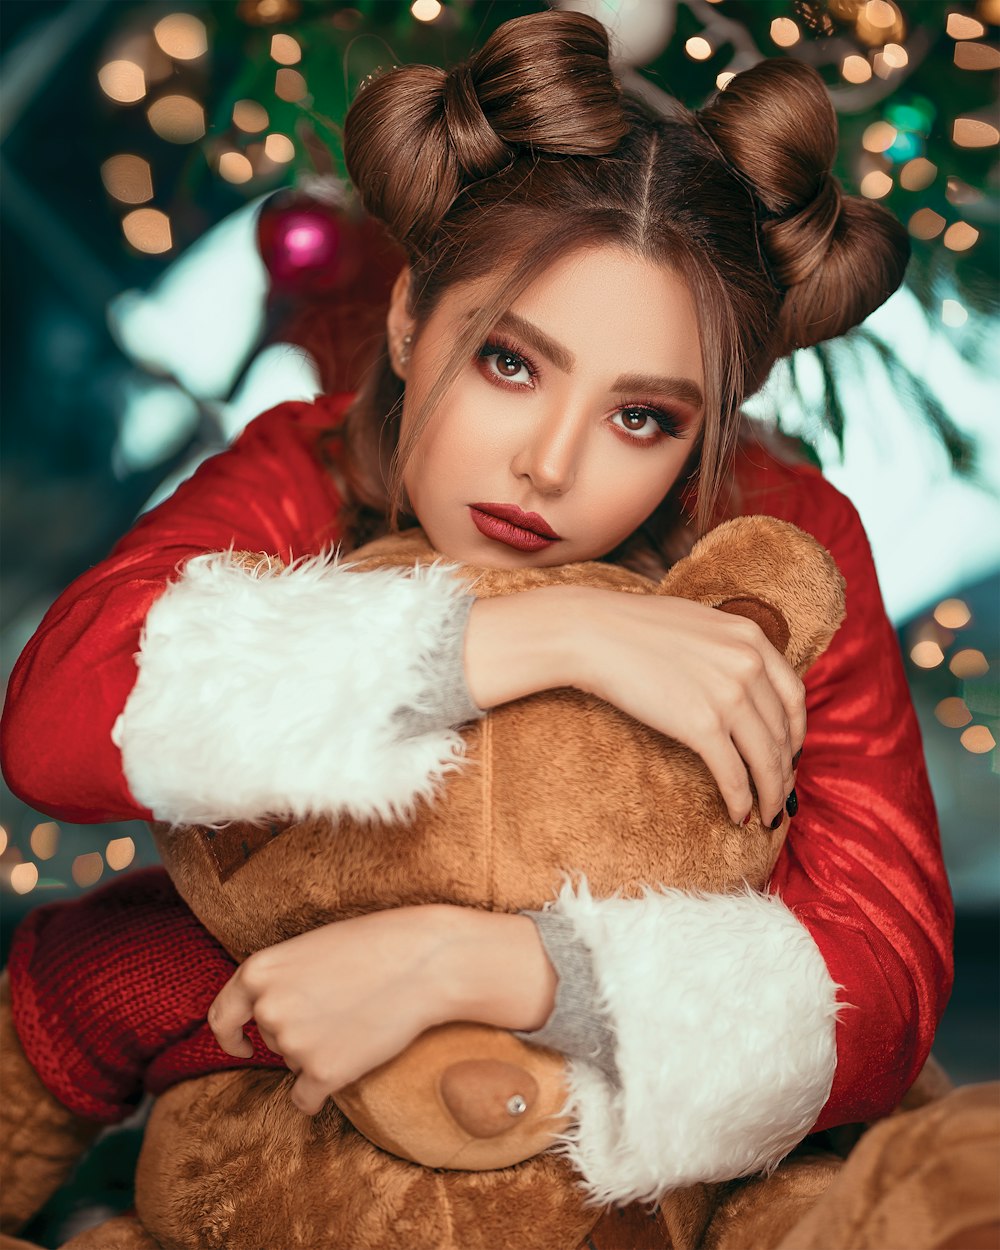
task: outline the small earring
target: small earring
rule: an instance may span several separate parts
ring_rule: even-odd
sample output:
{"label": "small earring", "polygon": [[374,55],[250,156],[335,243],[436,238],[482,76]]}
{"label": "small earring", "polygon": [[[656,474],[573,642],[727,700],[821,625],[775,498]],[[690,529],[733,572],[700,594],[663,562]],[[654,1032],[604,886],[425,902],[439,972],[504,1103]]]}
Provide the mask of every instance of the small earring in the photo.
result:
{"label": "small earring", "polygon": [[402,365],[408,364],[410,355],[410,346],[412,342],[412,334],[409,333],[403,336],[398,352],[399,363]]}

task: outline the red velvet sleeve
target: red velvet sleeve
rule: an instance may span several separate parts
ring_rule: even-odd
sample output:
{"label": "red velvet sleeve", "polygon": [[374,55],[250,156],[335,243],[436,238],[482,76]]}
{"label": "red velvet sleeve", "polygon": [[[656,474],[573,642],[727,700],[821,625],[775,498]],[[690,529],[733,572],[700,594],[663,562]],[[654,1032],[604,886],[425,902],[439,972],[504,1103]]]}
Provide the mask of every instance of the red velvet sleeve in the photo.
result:
{"label": "red velvet sleeve", "polygon": [[919,730],[895,633],[885,613],[866,534],[852,504],[811,469],[780,470],[783,485],[751,501],[750,508],[783,517],[812,533],[832,554],[846,580],[846,618],[830,647],[806,676],[808,727],[797,777],[798,810],[771,884],[811,934],[840,990],[835,1083],[816,1128],[875,1118],[891,1111],[915,1079],[927,1055],[951,989],[953,910]]}
{"label": "red velvet sleeve", "polygon": [[136,680],[135,656],[147,611],[181,564],[197,554],[233,547],[276,554],[286,561],[337,542],[336,518],[340,500],[332,478],[315,454],[317,433],[338,423],[350,395],[323,396],[314,403],[284,403],[255,419],[229,449],[207,460],[171,497],[142,517],[104,560],[82,575],[55,601],[21,655],[10,678],[0,732],[4,772],[11,790],[35,809],[61,819],[85,823],[151,818],[151,813],[131,796],[122,772],[119,749],[112,743],[111,730]]}

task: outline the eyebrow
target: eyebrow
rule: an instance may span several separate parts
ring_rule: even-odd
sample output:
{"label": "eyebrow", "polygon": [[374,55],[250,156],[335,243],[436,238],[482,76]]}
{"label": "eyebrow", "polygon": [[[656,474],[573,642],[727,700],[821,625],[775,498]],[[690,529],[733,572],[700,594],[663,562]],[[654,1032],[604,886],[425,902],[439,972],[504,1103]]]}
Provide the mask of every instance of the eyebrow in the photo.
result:
{"label": "eyebrow", "polygon": [[[610,389],[614,391],[650,392],[676,398],[700,411],[704,406],[704,397],[701,389],[692,379],[632,373],[618,376]],[[572,373],[576,363],[574,354],[531,322],[508,309],[496,322],[496,330],[508,330],[537,351],[563,372]],[[469,319],[481,310],[474,309],[468,314]]]}

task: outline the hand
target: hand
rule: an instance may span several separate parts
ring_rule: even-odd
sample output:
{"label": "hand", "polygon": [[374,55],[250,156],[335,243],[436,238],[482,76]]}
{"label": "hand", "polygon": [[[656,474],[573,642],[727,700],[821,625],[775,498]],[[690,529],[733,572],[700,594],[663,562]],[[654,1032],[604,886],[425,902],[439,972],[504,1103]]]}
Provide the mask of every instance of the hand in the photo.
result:
{"label": "hand", "polygon": [[401,907],[327,925],[251,955],[221,990],[208,1011],[208,1021],[222,1049],[236,1057],[249,1057],[253,1050],[241,1027],[253,1016],[264,1041],[274,1053],[282,1055],[297,1078],[292,1090],[293,1103],[308,1114],[317,1114],[329,1095],[397,1055],[426,1028],[455,1019],[529,1031],[542,1027],[552,1010],[557,979],[534,924],[528,917],[448,905]]}
{"label": "hand", "polygon": [[464,909],[433,906],[413,906],[379,912],[323,926],[252,954],[223,987],[208,1011],[208,1021],[222,1049],[235,1057],[248,1057],[253,1050],[241,1027],[253,1016],[268,1048],[282,1056],[297,1079],[290,1094],[295,1105],[308,1114],[317,1114],[329,1095],[395,1056],[427,1028],[449,1017],[449,998],[442,955],[449,943],[447,913]]}
{"label": "hand", "polygon": [[761,816],[768,825],[779,817],[794,783],[793,762],[807,731],[803,682],[754,622],[680,598],[636,595],[592,588],[572,588],[579,606],[570,618],[576,623],[577,675],[573,682],[655,729],[687,745],[702,757],[717,783],[732,820],[741,824],[752,810],[751,777],[756,790]]}
{"label": "hand", "polygon": [[742,823],[752,809],[751,776],[762,817],[769,824],[780,814],[794,783],[793,761],[806,735],[804,684],[753,622],[685,599],[562,585],[536,588],[473,604],[466,633],[464,657],[469,694],[482,709],[550,688],[573,686],[593,693],[651,727],[687,745],[704,759],[718,786],[733,822]]}

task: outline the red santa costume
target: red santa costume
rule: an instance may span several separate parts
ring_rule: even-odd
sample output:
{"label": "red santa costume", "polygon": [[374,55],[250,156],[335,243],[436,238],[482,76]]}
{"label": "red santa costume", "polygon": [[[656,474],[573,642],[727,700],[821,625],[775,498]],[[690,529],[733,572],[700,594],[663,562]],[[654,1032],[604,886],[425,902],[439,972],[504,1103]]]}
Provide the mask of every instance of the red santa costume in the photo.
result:
{"label": "red santa costume", "polygon": [[[605,1201],[647,1198],[692,1181],[732,1178],[774,1164],[810,1130],[883,1116],[900,1101],[926,1057],[951,988],[952,909],[920,739],[895,635],[884,610],[866,536],[853,505],[809,465],[787,465],[755,446],[737,456],[744,511],[791,520],[829,549],[847,581],[846,620],[806,679],[808,728],[797,780],[799,805],[767,895],[698,898],[667,890],[639,900],[591,899],[584,883],[552,903],[592,952],[597,990],[613,1026],[620,1084],[583,1058],[569,1064],[575,1112],[571,1154],[593,1195]],[[444,562],[416,576],[393,570],[348,577],[330,550],[337,541],[338,490],[317,448],[351,398],[341,395],[282,405],[252,422],[230,449],[209,460],[56,601],[13,671],[1,728],[10,788],[38,810],[69,821],[224,821],[276,810],[384,815],[428,794],[462,752],[454,725],[400,738],[395,712],[421,706],[465,585]],[[253,1032],[255,1059],[234,1060],[216,1047],[203,1016],[234,965],[192,918],[161,870],[149,870],[75,903],[38,909],[23,927],[10,962],[17,1027],[30,1057],[55,1094],[97,1120],[121,1118],[141,1091],[217,1068],[278,1063]],[[230,556],[234,548],[273,553],[292,566],[279,577],[254,581]]]}

